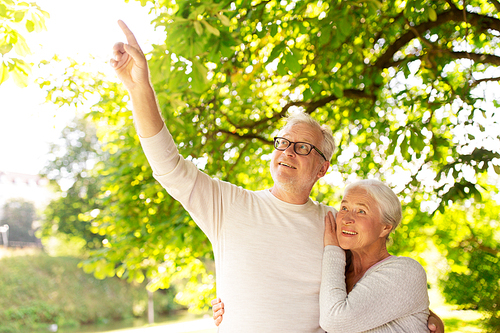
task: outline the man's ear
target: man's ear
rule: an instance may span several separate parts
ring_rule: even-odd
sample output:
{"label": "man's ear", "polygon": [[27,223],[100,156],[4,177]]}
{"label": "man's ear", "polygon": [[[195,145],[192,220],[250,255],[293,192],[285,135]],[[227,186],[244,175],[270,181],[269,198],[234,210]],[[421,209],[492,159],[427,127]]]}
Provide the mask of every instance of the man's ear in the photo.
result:
{"label": "man's ear", "polygon": [[330,162],[328,161],[324,161],[322,165],[320,170],[319,170],[317,175],[318,179],[321,178],[326,175],[327,172],[330,165]]}

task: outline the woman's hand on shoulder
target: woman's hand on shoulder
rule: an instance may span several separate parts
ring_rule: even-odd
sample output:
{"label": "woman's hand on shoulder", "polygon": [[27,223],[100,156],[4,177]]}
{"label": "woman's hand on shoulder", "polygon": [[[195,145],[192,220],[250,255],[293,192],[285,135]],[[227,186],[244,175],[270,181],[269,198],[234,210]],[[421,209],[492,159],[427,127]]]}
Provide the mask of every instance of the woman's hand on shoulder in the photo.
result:
{"label": "woman's hand on shoulder", "polygon": [[325,223],[324,242],[324,246],[331,245],[339,246],[339,244],[336,233],[336,222],[332,212],[330,210],[325,217]]}

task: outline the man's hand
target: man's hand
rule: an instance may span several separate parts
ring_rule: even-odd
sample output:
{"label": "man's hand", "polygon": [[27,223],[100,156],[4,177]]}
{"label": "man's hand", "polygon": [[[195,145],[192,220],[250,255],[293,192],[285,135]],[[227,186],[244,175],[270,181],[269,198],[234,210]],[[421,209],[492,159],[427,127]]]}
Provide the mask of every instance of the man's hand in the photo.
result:
{"label": "man's hand", "polygon": [[444,333],[444,324],[443,322],[434,312],[430,311],[430,314],[428,320],[428,327],[431,333]]}
{"label": "man's hand", "polygon": [[114,58],[110,60],[110,64],[115,70],[118,77],[130,92],[136,85],[145,84],[149,84],[149,72],[146,58],[139,45],[134,35],[123,21],[119,20],[118,23],[125,35],[128,43],[126,44],[120,42],[115,44],[113,48],[113,54]]}
{"label": "man's hand", "polygon": [[214,321],[216,326],[219,326],[222,321],[224,312],[224,304],[219,297],[211,301],[212,306],[213,314]]}
{"label": "man's hand", "polygon": [[339,246],[339,244],[336,233],[336,222],[332,212],[328,212],[326,216],[325,217],[325,223],[324,242],[324,246],[330,245],[334,245]]}
{"label": "man's hand", "polygon": [[123,83],[130,94],[133,106],[133,115],[138,134],[144,138],[151,137],[159,133],[163,126],[163,120],[160,114],[155,94],[149,78],[149,71],[147,61],[145,56],[138,44],[134,35],[122,20],[117,22],[127,38],[127,44],[121,43],[116,43],[113,48],[113,58],[110,62],[118,77]]}

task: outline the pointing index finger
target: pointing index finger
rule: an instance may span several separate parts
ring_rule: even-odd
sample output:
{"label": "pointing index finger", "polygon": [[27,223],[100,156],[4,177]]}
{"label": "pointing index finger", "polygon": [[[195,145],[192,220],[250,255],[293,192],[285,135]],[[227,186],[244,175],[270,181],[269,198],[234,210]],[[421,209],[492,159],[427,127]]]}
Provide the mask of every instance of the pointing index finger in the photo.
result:
{"label": "pointing index finger", "polygon": [[127,43],[132,46],[139,48],[138,42],[137,41],[133,33],[132,32],[128,27],[122,20],[118,20],[118,24],[125,35],[127,40]]}

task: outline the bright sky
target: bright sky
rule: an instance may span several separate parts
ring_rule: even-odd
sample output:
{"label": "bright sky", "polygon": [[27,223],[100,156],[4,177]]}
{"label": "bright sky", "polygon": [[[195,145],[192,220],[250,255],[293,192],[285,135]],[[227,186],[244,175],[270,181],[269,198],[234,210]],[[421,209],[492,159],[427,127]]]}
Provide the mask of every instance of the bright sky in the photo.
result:
{"label": "bright sky", "polygon": [[[95,62],[96,69],[113,77],[116,77],[108,64],[114,42],[125,40],[116,22],[120,19],[124,20],[135,34],[144,51],[149,51],[149,46],[163,36],[162,32],[155,32],[150,22],[152,17],[148,15],[148,9],[141,7],[139,2],[133,0],[126,4],[124,0],[36,0],[35,2],[43,9],[51,14],[47,22],[47,32],[25,34],[31,50],[34,54],[29,61],[35,63],[42,59],[50,60],[55,53],[64,58],[69,57],[82,62],[88,62],[91,55],[96,58]],[[11,79],[0,86],[0,171],[4,171],[37,174],[45,163],[49,144],[60,138],[60,132],[75,115],[75,110],[68,108],[57,108],[50,104],[44,104],[44,94],[33,80],[42,73],[34,66],[28,88],[18,88]]]}

